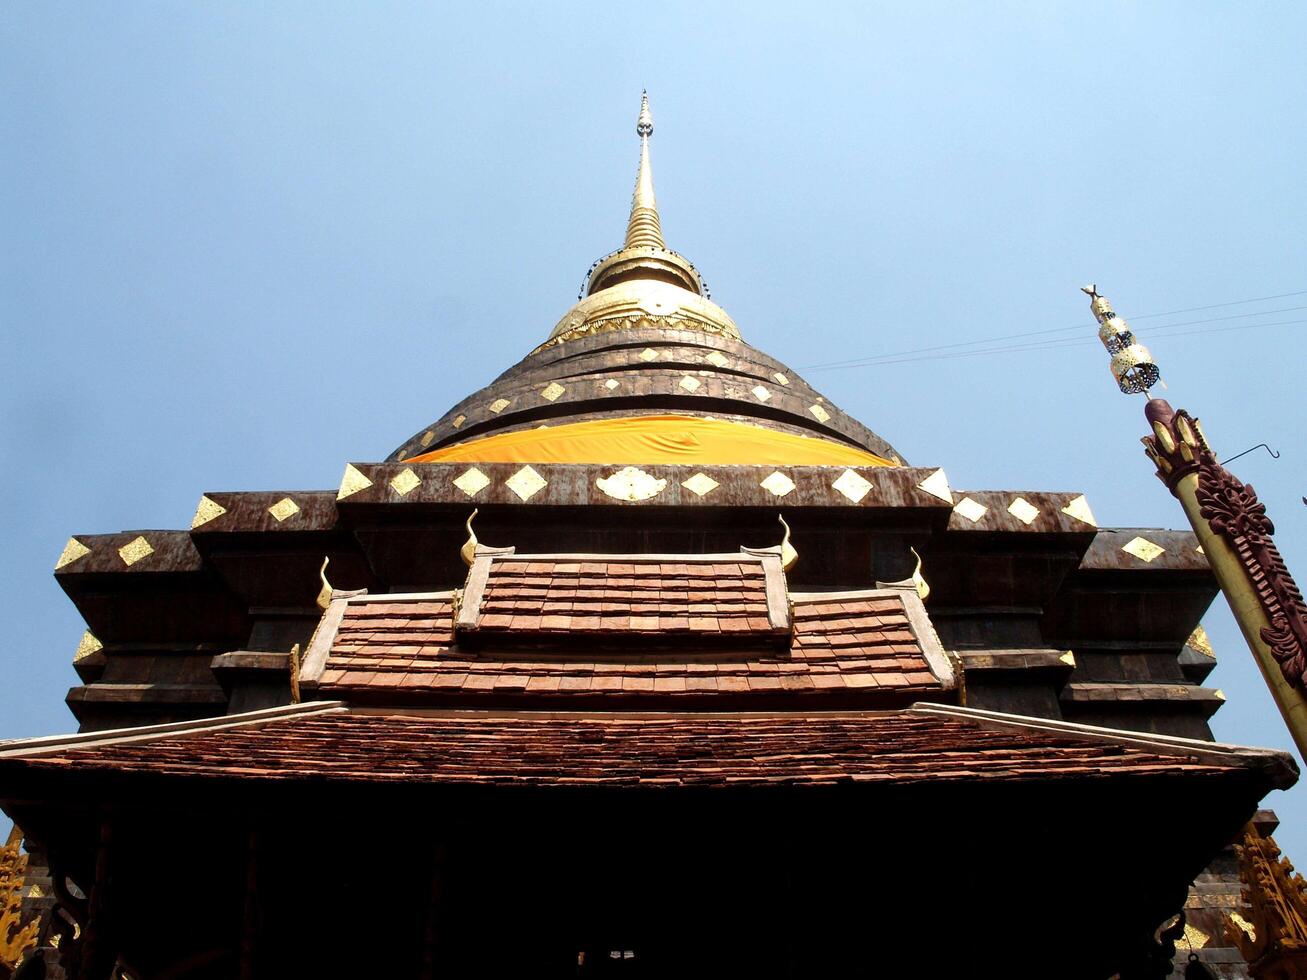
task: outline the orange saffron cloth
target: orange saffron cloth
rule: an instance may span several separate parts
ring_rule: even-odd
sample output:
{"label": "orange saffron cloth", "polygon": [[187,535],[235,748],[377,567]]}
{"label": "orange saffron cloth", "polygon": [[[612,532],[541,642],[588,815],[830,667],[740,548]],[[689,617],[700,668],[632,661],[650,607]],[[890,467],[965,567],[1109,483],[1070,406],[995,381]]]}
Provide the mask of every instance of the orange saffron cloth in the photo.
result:
{"label": "orange saffron cloth", "polygon": [[623,464],[895,466],[893,462],[865,450],[820,438],[802,436],[735,422],[675,415],[651,415],[586,421],[496,434],[410,457],[406,462],[558,463]]}

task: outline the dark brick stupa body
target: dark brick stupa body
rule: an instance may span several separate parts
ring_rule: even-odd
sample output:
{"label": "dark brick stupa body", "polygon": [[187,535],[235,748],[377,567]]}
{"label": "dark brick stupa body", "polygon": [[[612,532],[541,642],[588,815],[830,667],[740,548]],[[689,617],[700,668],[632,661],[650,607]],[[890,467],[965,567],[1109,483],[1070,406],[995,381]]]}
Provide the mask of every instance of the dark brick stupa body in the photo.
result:
{"label": "dark brick stupa body", "polygon": [[1215,664],[1198,623],[1218,590],[1189,532],[1099,528],[1080,493],[954,489],[939,467],[914,467],[788,368],[747,345],[687,261],[662,243],[641,116],[642,160],[626,243],[592,270],[589,293],[522,363],[405,441],[387,461],[349,463],[338,490],[206,493],[191,528],[74,536],[55,574],[89,625],[74,663],[83,683],[67,696],[82,734],[0,745],[0,800],[48,865],[54,886],[38,951],[46,970],[88,977],[531,977],[1164,976],[1180,928],[1222,976],[1246,975],[1220,933],[1239,891],[1225,851],[1269,791],[1297,778],[1287,755],[1212,743],[1207,720],[1223,698],[1202,683]]}

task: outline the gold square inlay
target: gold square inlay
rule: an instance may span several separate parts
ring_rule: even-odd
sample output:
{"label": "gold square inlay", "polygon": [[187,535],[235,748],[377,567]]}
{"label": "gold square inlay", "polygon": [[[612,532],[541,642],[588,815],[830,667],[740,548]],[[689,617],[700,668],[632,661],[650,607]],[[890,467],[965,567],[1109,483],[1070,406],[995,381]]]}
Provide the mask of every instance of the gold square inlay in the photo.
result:
{"label": "gold square inlay", "polygon": [[851,469],[846,469],[840,477],[831,486],[852,502],[859,503],[867,494],[871,488],[872,484],[860,475]]}
{"label": "gold square inlay", "polygon": [[90,553],[92,550],[74,538],[70,537],[56,563],[54,570],[58,570]]}
{"label": "gold square inlay", "polygon": [[454,485],[469,497],[473,497],[488,485],[491,481],[479,468],[472,466],[453,481]]}
{"label": "gold square inlay", "polygon": [[401,496],[405,496],[421,484],[421,480],[411,468],[406,468],[390,480],[389,484],[393,490]]}
{"label": "gold square inlay", "polygon": [[120,548],[118,552],[124,564],[129,567],[153,554],[154,550],[144,536],[139,536]]}
{"label": "gold square inlay", "polygon": [[552,402],[565,393],[566,389],[564,386],[556,382],[552,382],[541,391],[541,396],[547,400]]}
{"label": "gold square inlay", "polygon": [[650,348],[645,348],[638,357],[643,361],[649,362],[657,358],[657,352]]}
{"label": "gold square inlay", "polygon": [[511,404],[511,400],[500,398],[491,403],[488,407],[489,411],[495,414],[499,414],[500,413]]}
{"label": "gold square inlay", "polygon": [[1085,496],[1080,495],[1061,508],[1061,512],[1074,519],[1091,527],[1097,528],[1097,524]]}
{"label": "gold square inlay", "polygon": [[1018,520],[1029,526],[1039,517],[1040,511],[1022,497],[1018,496],[1009,504],[1007,511]]}
{"label": "gold square inlay", "polygon": [[200,500],[190,526],[193,530],[217,518],[226,513],[226,509],[204,494]]}
{"label": "gold square inlay", "polygon": [[1121,550],[1145,562],[1150,563],[1165,552],[1164,548],[1141,536],[1136,536],[1121,548]]}
{"label": "gold square inlay", "polygon": [[538,472],[528,465],[523,467],[504,483],[524,502],[528,500],[547,485],[547,481]]}
{"label": "gold square inlay", "polygon": [[763,385],[758,385],[751,389],[752,394],[762,402],[765,402],[769,400],[771,396],[767,389]]}
{"label": "gold square inlay", "polygon": [[74,654],[73,662],[76,663],[97,652],[103,649],[103,645],[88,629],[83,634]]}
{"label": "gold square inlay", "polygon": [[604,387],[611,392],[620,386],[620,382],[614,379],[609,379],[604,382]]}
{"label": "gold square inlay", "polygon": [[978,522],[988,511],[986,506],[968,496],[964,496],[953,508],[954,512],[959,514],[964,518],[972,523]]}
{"label": "gold square inlay", "polygon": [[679,386],[689,392],[695,392],[700,386],[700,381],[696,378],[687,374],[680,379]]}
{"label": "gold square inlay", "polygon": [[280,523],[299,512],[301,508],[289,497],[284,497],[273,505],[267,508],[268,512],[274,519]]}
{"label": "gold square inlay", "polygon": [[778,497],[784,497],[795,489],[795,483],[786,475],[779,471],[775,471],[759,483],[761,487]]}
{"label": "gold square inlay", "polygon": [[347,464],[338,493],[337,499],[342,500],[373,485],[372,481],[351,464]]}
{"label": "gold square inlay", "polygon": [[937,470],[916,486],[918,489],[952,505],[953,501],[952,492],[943,468]]}
{"label": "gold square inlay", "polygon": [[718,351],[713,351],[706,356],[705,360],[709,363],[720,369],[726,367],[729,362],[727,358]]}
{"label": "gold square inlay", "polygon": [[789,379],[784,373],[777,372],[773,374],[773,376],[777,383],[783,386],[787,386],[791,383]]}
{"label": "gold square inlay", "polygon": [[703,497],[719,486],[719,482],[702,472],[698,472],[680,484],[698,496]]}
{"label": "gold square inlay", "polygon": [[459,428],[466,422],[466,415],[460,414],[454,418],[451,423],[454,428]]}
{"label": "gold square inlay", "polygon": [[429,447],[434,440],[434,432],[431,430],[427,430],[422,436],[420,442],[424,448]]}
{"label": "gold square inlay", "polygon": [[820,404],[813,404],[809,409],[810,413],[822,423],[828,422],[830,418],[830,414]]}

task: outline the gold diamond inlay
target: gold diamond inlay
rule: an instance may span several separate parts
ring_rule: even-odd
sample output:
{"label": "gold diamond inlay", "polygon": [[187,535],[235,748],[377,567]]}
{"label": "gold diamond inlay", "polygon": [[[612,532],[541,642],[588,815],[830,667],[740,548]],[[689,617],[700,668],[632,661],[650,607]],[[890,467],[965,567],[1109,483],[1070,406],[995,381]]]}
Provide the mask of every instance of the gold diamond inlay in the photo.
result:
{"label": "gold diamond inlay", "polygon": [[680,484],[698,496],[703,497],[719,486],[719,482],[702,472],[698,472]]}
{"label": "gold diamond inlay", "polygon": [[92,550],[74,538],[70,537],[56,563],[54,570],[58,570],[90,553]]}
{"label": "gold diamond inlay", "polygon": [[916,486],[920,490],[952,505],[953,501],[952,492],[943,468],[937,470]]}
{"label": "gold diamond inlay", "polygon": [[1141,536],[1137,536],[1124,545],[1121,550],[1147,563],[1151,562],[1165,552],[1164,548]]}
{"label": "gold diamond inlay", "polygon": [[473,466],[453,481],[454,485],[468,497],[473,497],[492,482],[479,468]]}
{"label": "gold diamond inlay", "polygon": [[547,485],[547,481],[538,472],[528,465],[523,467],[504,483],[511,490],[524,502],[528,500]]}
{"label": "gold diamond inlay", "polygon": [[767,389],[763,385],[758,385],[750,390],[759,401],[764,402],[768,401],[771,396]]}
{"label": "gold diamond inlay", "polygon": [[97,652],[103,649],[103,645],[88,628],[83,634],[74,654],[73,662],[76,663]]}
{"label": "gold diamond inlay", "polygon": [[777,371],[773,376],[777,383],[783,386],[788,386],[790,383],[788,376]]}
{"label": "gold diamond inlay", "polygon": [[1185,645],[1193,649],[1199,653],[1210,658],[1215,659],[1215,655],[1208,636],[1204,627],[1200,624],[1193,631],[1187,640]]}
{"label": "gold diamond inlay", "polygon": [[460,414],[454,418],[451,423],[454,428],[459,428],[466,422],[466,415]]}
{"label": "gold diamond inlay", "polygon": [[682,376],[678,386],[689,392],[694,392],[700,387],[700,383],[698,379],[690,375]]}
{"label": "gold diamond inlay", "polygon": [[1007,511],[1018,520],[1029,526],[1039,517],[1040,511],[1022,497],[1018,496],[1009,504]]}
{"label": "gold diamond inlay", "polygon": [[609,379],[604,382],[604,387],[611,392],[620,386],[620,382],[614,379]]}
{"label": "gold diamond inlay", "polygon": [[429,447],[434,440],[435,436],[434,432],[432,430],[428,430],[422,434],[420,442],[424,448]]}
{"label": "gold diamond inlay", "polygon": [[118,552],[124,564],[129,567],[153,554],[154,550],[144,536],[139,536],[120,548]]}
{"label": "gold diamond inlay", "polygon": [[705,360],[709,363],[720,369],[726,367],[729,362],[727,358],[718,351],[713,351],[706,356]]}
{"label": "gold diamond inlay", "polygon": [[339,501],[372,486],[372,481],[355,467],[351,464],[347,464],[337,496]]}
{"label": "gold diamond inlay", "polygon": [[1061,508],[1061,512],[1074,519],[1091,527],[1097,528],[1098,526],[1085,496],[1080,495],[1068,503],[1065,507]]}
{"label": "gold diamond inlay", "polygon": [[566,389],[564,386],[556,382],[552,382],[541,391],[541,396],[547,400],[552,402],[565,393]]}
{"label": "gold diamond inlay", "polygon": [[968,496],[964,496],[954,507],[954,512],[959,514],[964,518],[972,523],[976,523],[989,511],[986,506]]}
{"label": "gold diamond inlay", "polygon": [[846,469],[840,477],[832,484],[833,488],[854,503],[859,503],[871,489],[872,484],[860,475],[851,469]]}
{"label": "gold diamond inlay", "polygon": [[284,497],[268,508],[268,513],[272,515],[279,523],[298,513],[301,508],[289,497]]}
{"label": "gold diamond inlay", "polygon": [[405,496],[421,484],[421,480],[411,468],[406,468],[389,481],[389,485],[400,497]]}
{"label": "gold diamond inlay", "polygon": [[650,348],[645,348],[638,357],[643,361],[649,362],[657,358],[657,352]]}
{"label": "gold diamond inlay", "polygon": [[830,414],[820,404],[813,404],[809,409],[810,413],[822,423],[828,422],[830,418]]}
{"label": "gold diamond inlay", "polygon": [[762,481],[759,486],[778,497],[784,497],[795,489],[795,483],[786,475],[779,471],[775,471]]}
{"label": "gold diamond inlay", "polygon": [[488,406],[489,411],[495,414],[499,414],[512,403],[510,400],[502,398],[497,399]]}
{"label": "gold diamond inlay", "polygon": [[200,500],[190,526],[193,530],[219,517],[227,512],[225,508],[204,494]]}

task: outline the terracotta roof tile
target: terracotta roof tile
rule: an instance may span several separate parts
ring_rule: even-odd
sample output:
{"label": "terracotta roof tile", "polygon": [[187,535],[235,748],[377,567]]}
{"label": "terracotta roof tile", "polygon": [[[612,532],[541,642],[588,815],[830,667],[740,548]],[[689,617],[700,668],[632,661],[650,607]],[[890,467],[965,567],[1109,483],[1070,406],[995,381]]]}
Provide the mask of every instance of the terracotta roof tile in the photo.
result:
{"label": "terracotta roof tile", "polygon": [[[712,630],[745,636],[758,625],[747,616],[734,621],[709,604],[719,614],[670,616],[659,612],[632,614],[632,603],[602,603],[623,612],[596,614],[573,605],[570,613],[529,614],[510,612],[484,615],[483,622],[539,622],[540,637],[557,636],[547,654],[535,649],[529,662],[514,650],[495,651],[478,643],[470,649],[453,635],[451,602],[443,597],[395,603],[361,597],[350,601],[317,686],[322,693],[375,703],[614,707],[709,704],[725,706],[810,704],[837,707],[898,707],[915,700],[948,698],[914,638],[900,597],[871,595],[837,600],[804,599],[793,603],[794,633],[790,650],[760,645],[726,655],[707,647],[700,653],[681,631],[675,649],[631,648],[623,640],[596,661],[594,644],[578,645],[573,640],[590,637],[578,619],[649,631],[655,637],[672,630],[693,630],[706,637]],[[380,606],[392,621],[397,607],[406,610],[406,622],[421,623],[419,635],[405,629],[375,630]]]}
{"label": "terracotta roof tile", "polygon": [[1204,778],[1247,771],[1240,759],[1197,759],[1178,750],[1131,747],[1080,734],[984,726],[972,720],[926,713],[737,715],[701,714],[642,715],[530,713],[510,717],[464,712],[432,715],[366,714],[332,710],[277,717],[226,729],[172,732],[80,747],[76,743],[39,754],[0,759],[0,773],[38,770],[73,778],[92,771],[273,780],[310,778],[349,782],[540,786],[580,785],[652,788],[857,783],[1026,782],[1064,779],[1093,780],[1194,776]]}

